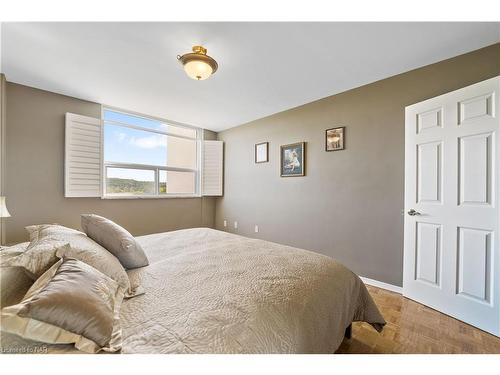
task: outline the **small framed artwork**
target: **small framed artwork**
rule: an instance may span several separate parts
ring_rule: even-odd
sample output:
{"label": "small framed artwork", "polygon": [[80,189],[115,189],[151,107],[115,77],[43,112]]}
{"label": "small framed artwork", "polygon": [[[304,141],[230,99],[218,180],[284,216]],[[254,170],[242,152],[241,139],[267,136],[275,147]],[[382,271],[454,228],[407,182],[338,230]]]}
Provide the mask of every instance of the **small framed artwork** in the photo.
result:
{"label": "small framed artwork", "polygon": [[269,161],[269,142],[264,142],[256,144],[255,145],[255,163],[264,163]]}
{"label": "small framed artwork", "polygon": [[305,176],[305,142],[300,142],[298,143],[290,144],[281,146],[280,161],[280,173],[281,177]]}
{"label": "small framed artwork", "polygon": [[336,127],[338,128],[327,129],[325,136],[325,151],[334,151],[343,150],[345,147],[345,127]]}

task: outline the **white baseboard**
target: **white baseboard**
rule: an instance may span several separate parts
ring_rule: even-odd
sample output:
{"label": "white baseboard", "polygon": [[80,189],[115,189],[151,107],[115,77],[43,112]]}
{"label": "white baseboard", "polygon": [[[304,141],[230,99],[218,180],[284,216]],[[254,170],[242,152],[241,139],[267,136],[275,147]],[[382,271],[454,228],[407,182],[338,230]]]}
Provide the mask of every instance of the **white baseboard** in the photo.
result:
{"label": "white baseboard", "polygon": [[366,284],[384,289],[400,294],[404,293],[403,292],[403,288],[402,287],[386,283],[368,278],[360,276],[360,279]]}

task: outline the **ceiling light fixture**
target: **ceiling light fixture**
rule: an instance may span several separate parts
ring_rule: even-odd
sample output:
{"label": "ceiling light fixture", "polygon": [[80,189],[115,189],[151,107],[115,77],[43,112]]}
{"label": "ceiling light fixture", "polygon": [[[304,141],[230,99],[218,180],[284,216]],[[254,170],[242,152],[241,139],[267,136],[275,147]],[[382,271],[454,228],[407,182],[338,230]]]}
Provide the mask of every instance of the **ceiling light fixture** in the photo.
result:
{"label": "ceiling light fixture", "polygon": [[211,57],[207,55],[207,49],[201,46],[193,46],[192,49],[193,52],[182,55],[178,55],[177,58],[183,65],[186,73],[190,78],[197,80],[204,80],[208,78],[217,71],[218,65],[216,61]]}

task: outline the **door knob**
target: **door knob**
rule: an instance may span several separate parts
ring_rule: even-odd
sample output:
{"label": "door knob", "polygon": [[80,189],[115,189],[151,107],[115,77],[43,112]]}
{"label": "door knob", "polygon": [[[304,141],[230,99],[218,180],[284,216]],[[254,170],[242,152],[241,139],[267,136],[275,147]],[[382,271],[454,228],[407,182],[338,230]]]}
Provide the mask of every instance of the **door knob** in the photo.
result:
{"label": "door knob", "polygon": [[417,210],[411,209],[407,212],[409,214],[407,215],[413,216],[420,215],[420,212],[415,211]]}

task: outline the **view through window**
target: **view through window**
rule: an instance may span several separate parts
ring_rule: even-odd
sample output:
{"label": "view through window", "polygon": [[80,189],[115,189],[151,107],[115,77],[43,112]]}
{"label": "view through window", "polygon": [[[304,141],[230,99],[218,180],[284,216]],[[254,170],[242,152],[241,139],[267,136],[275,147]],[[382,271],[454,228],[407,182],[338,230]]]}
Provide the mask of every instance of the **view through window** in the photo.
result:
{"label": "view through window", "polygon": [[104,187],[106,196],[156,196],[181,195],[192,196],[198,194],[199,156],[198,147],[200,135],[200,129],[169,124],[165,122],[137,115],[109,109],[104,109],[104,166],[105,182]]}

